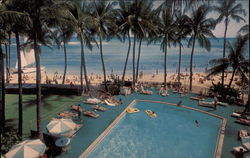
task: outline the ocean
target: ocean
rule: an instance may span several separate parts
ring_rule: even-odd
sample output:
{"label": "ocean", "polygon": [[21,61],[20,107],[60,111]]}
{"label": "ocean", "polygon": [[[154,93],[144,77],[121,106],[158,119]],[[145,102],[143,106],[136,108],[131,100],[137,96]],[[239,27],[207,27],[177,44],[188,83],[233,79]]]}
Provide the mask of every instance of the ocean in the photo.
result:
{"label": "ocean", "polygon": [[[111,74],[112,71],[115,74],[121,75],[123,71],[127,51],[128,47],[128,40],[126,40],[124,44],[117,39],[113,39],[110,41],[103,41],[103,48],[104,60],[107,74]],[[164,73],[164,53],[160,49],[160,45],[159,43],[147,45],[147,41],[142,41],[141,54],[139,72],[143,70],[143,73]],[[196,42],[193,63],[193,72],[203,72],[210,67],[209,62],[210,60],[222,57],[223,47],[223,38],[218,38],[216,39],[210,39],[211,43],[211,49],[209,52],[205,49],[199,46],[198,42]],[[46,67],[46,72],[51,73],[58,72],[63,74],[64,68],[64,55],[63,48],[59,49],[54,45],[50,48],[42,46],[41,65]],[[73,38],[67,45],[68,67],[67,74],[76,75],[80,74],[80,43],[77,38]],[[102,74],[102,67],[99,49],[97,46],[94,46],[92,50],[87,49],[89,48],[84,47],[85,53],[86,63],[88,75],[92,73],[97,74]],[[175,73],[178,67],[179,53],[179,46],[176,47],[172,46],[168,48],[167,63],[167,72]],[[191,48],[187,48],[187,42],[184,41],[182,52],[181,68],[181,72],[189,71]],[[12,41],[11,52],[11,67],[14,68],[17,60],[15,39],[13,37]],[[127,69],[127,74],[132,74],[132,51],[133,45],[131,45],[131,49]],[[228,38],[227,40],[232,43],[236,38]],[[136,50],[136,62],[137,60],[138,44]],[[249,52],[249,48],[248,46],[246,52]],[[249,53],[245,53],[247,57]]]}

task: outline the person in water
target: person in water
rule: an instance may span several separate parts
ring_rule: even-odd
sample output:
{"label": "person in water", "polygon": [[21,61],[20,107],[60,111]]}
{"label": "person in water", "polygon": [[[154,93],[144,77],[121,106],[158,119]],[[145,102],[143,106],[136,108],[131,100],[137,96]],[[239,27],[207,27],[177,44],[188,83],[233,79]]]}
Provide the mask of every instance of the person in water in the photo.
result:
{"label": "person in water", "polygon": [[196,120],[195,119],[195,123],[197,127],[199,126],[199,122]]}

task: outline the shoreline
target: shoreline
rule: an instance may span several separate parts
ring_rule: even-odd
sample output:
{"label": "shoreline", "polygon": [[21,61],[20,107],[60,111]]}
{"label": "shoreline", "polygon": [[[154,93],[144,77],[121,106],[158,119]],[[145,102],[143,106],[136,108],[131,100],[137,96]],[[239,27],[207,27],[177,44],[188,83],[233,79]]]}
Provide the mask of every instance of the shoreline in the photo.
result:
{"label": "shoreline", "polygon": [[[193,88],[192,92],[196,92],[196,93],[201,91],[203,92],[209,89],[210,86],[212,86],[212,81],[216,84],[221,81],[221,79],[220,75],[214,76],[209,79],[211,80],[205,79],[206,73],[202,72],[194,72],[193,75]],[[62,77],[64,75],[56,72],[53,75],[52,73],[41,72],[42,79],[41,80],[41,84],[62,84]],[[153,73],[149,74],[144,74],[140,76],[139,75],[138,81],[141,82],[150,82],[163,83],[164,81],[163,76],[165,75],[162,73]],[[103,82],[103,74],[97,74],[91,73],[91,75],[88,75],[88,79],[92,85],[97,85]],[[69,84],[80,85],[80,75],[66,75],[65,82],[64,84]],[[23,74],[23,84],[28,83],[28,84],[32,84],[36,83],[36,78],[35,73],[30,73],[28,74]],[[181,73],[181,78],[180,82],[181,82],[183,87],[187,89],[189,88],[189,73]],[[178,74],[174,73],[168,73],[167,76],[167,82],[178,82]],[[15,84],[19,83],[18,82],[18,75],[16,72],[15,74],[11,74],[11,78],[10,83]],[[239,86],[235,83],[239,82],[239,77],[237,76],[236,75],[235,79],[232,84],[232,87],[239,88]],[[126,81],[132,81],[132,74],[128,74],[124,77]],[[231,78],[231,73],[228,73],[226,78],[225,83],[228,84]],[[115,78],[120,79],[122,78],[122,75],[113,75]],[[112,80],[111,75],[107,75],[107,80]],[[85,84],[85,80],[83,76],[83,81]]]}

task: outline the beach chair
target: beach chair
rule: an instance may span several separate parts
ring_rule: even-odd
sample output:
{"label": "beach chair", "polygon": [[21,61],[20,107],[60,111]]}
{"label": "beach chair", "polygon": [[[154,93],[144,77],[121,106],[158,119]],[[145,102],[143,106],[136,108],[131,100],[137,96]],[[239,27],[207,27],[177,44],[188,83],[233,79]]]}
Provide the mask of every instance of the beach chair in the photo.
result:
{"label": "beach chair", "polygon": [[75,111],[78,111],[82,112],[87,111],[85,109],[80,107],[80,106],[75,105],[71,105],[71,109]]}
{"label": "beach chair", "polygon": [[250,120],[245,119],[241,118],[238,119],[234,122],[244,125],[249,126],[250,124]]}
{"label": "beach chair", "polygon": [[107,110],[107,108],[97,105],[93,105],[92,108],[96,109],[94,110],[102,111],[102,112]]}
{"label": "beach chair", "polygon": [[204,107],[213,108],[214,108],[214,102],[211,102],[199,101],[198,104],[199,105]]}
{"label": "beach chair", "polygon": [[92,111],[86,111],[82,113],[85,115],[93,118],[98,118],[99,116],[100,115]]}
{"label": "beach chair", "polygon": [[250,132],[249,132],[246,130],[239,130],[238,135],[238,137],[241,141],[242,138],[246,138],[250,139]]}

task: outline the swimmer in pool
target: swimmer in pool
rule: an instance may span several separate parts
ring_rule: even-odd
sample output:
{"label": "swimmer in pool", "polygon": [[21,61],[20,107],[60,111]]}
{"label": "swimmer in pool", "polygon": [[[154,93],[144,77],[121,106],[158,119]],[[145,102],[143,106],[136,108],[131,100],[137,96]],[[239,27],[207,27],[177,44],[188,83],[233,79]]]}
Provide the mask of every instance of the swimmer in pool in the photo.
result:
{"label": "swimmer in pool", "polygon": [[195,123],[197,127],[199,127],[199,123],[196,119],[195,122]]}

